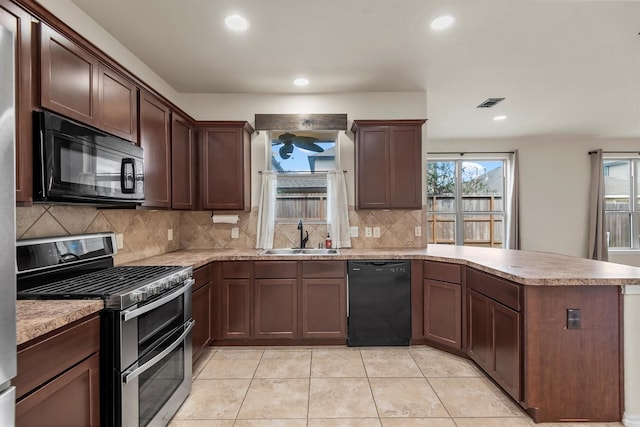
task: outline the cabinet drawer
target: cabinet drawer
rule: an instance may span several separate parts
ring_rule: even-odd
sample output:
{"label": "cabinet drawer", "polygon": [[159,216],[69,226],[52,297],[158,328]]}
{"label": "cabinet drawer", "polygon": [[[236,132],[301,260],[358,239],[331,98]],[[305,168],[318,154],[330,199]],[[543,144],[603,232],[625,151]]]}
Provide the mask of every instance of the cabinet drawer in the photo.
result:
{"label": "cabinet drawer", "polygon": [[424,279],[429,279],[453,283],[460,284],[462,275],[461,274],[462,265],[430,261],[424,261],[423,268]]}
{"label": "cabinet drawer", "polygon": [[255,275],[256,278],[297,278],[297,261],[257,261],[254,263]]}
{"label": "cabinet drawer", "polygon": [[469,268],[467,271],[466,279],[467,287],[473,289],[498,302],[518,312],[521,310],[521,303],[522,287],[519,285],[483,272]]}
{"label": "cabinet drawer", "polygon": [[250,278],[250,273],[251,267],[249,261],[226,261],[222,263],[222,278]]}
{"label": "cabinet drawer", "polygon": [[346,261],[302,261],[302,274],[304,278],[320,278],[329,277],[342,278],[346,276]]}
{"label": "cabinet drawer", "polygon": [[68,329],[64,329],[58,333],[44,340],[19,350],[17,354],[17,375],[14,381],[17,399],[91,355],[99,351],[100,343],[100,317],[96,315]]}
{"label": "cabinet drawer", "polygon": [[211,263],[204,266],[193,271],[193,276],[195,283],[193,289],[194,291],[211,281],[213,264]]}

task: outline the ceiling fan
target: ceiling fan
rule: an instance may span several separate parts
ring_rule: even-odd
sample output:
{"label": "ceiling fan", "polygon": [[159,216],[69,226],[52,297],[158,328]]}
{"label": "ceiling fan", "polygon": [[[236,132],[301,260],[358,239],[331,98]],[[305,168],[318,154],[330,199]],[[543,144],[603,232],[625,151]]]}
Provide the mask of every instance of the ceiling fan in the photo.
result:
{"label": "ceiling fan", "polygon": [[281,135],[276,139],[272,140],[272,145],[284,144],[279,150],[279,153],[282,159],[286,159],[290,158],[294,148],[294,145],[302,149],[315,152],[323,152],[325,149],[315,143],[321,141],[317,138],[309,136],[300,136],[287,132]]}

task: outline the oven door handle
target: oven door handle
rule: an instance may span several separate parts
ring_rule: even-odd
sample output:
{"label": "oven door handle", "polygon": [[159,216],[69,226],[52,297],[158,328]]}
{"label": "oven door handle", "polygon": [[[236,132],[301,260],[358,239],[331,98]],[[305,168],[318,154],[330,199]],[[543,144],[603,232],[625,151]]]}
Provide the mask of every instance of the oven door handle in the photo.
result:
{"label": "oven door handle", "polygon": [[134,379],[152,367],[171,352],[183,342],[185,338],[191,331],[195,324],[195,320],[191,319],[186,324],[184,332],[167,348],[147,362],[133,370],[128,370],[122,373],[122,382],[125,384]]}
{"label": "oven door handle", "polygon": [[185,281],[185,285],[183,286],[177,291],[163,297],[153,302],[136,309],[122,311],[121,315],[123,320],[125,322],[141,315],[157,308],[176,298],[177,298],[191,290],[191,288],[195,281],[193,278],[190,278]]}

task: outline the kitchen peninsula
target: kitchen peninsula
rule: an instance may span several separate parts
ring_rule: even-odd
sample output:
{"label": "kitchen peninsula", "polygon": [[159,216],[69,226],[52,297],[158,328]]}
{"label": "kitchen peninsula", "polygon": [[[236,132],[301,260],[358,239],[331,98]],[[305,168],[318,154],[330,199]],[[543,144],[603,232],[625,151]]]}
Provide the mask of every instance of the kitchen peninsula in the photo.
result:
{"label": "kitchen peninsula", "polygon": [[[224,263],[247,263],[246,321],[248,330],[239,344],[259,344],[249,330],[255,327],[251,309],[257,307],[251,285],[253,278],[251,263],[332,262],[360,259],[409,259],[412,265],[412,343],[432,345],[473,360],[537,421],[613,421],[622,419],[624,402],[623,383],[623,319],[622,289],[640,285],[640,268],[549,253],[438,245],[429,245],[428,249],[341,249],[340,254],[328,256],[265,256],[254,250],[189,250],[170,253],[138,261],[133,264],[164,264],[191,265],[196,269],[213,263],[213,271],[219,271]],[[215,280],[223,277],[213,274],[216,316],[212,316],[213,342],[220,345],[233,344],[233,339],[218,339],[228,336],[221,313],[228,317],[234,306],[225,306],[222,286]],[[273,340],[278,344],[287,344],[286,340]]]}

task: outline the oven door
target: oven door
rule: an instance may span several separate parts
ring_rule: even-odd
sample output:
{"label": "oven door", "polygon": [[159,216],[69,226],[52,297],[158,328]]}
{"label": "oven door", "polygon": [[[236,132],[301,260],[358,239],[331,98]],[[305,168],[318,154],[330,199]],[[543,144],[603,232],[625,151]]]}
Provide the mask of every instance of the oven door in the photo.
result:
{"label": "oven door", "polygon": [[144,357],[124,372],[121,376],[122,398],[121,402],[122,426],[166,426],[175,413],[190,393],[192,384],[191,377],[192,373],[191,364],[192,353],[191,346],[191,331],[195,322],[190,320],[167,336],[164,340],[158,343],[147,352]]}

